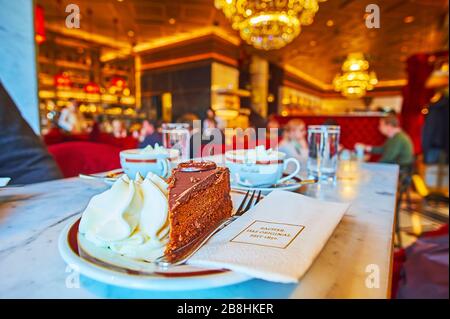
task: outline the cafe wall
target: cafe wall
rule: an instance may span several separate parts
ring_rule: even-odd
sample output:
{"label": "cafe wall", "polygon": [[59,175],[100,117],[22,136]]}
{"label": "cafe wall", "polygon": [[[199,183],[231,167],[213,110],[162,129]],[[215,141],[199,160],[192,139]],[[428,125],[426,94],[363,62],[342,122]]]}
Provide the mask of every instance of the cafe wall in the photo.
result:
{"label": "cafe wall", "polygon": [[395,111],[396,113],[400,113],[402,104],[402,97],[399,95],[395,95],[393,96],[378,96],[370,97],[364,101],[364,99],[356,99],[354,100],[342,98],[326,98],[322,99],[322,108],[324,112],[330,112],[343,113],[353,111],[377,111],[383,108],[383,109],[388,108]]}
{"label": "cafe wall", "polygon": [[0,0],[0,62],[0,79],[19,108],[23,116],[35,131],[39,133],[39,117],[37,91],[36,62],[34,34],[34,22],[33,1],[27,0]]}
{"label": "cafe wall", "polygon": [[293,115],[315,115],[338,114],[342,114],[354,112],[367,112],[386,111],[391,110],[400,113],[403,99],[401,95],[397,94],[390,95],[378,94],[377,92],[371,93],[364,97],[359,99],[350,99],[339,96],[333,92],[326,94],[322,94],[304,90],[291,88],[286,86],[280,86],[278,97],[279,106],[278,113],[284,116]]}

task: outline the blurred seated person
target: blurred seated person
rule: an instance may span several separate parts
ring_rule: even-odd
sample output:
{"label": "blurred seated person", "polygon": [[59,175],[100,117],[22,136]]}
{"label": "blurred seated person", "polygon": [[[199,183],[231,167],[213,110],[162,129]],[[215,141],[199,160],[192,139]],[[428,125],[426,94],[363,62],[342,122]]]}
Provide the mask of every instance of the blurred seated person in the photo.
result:
{"label": "blurred seated person", "polygon": [[85,120],[78,108],[78,104],[75,99],[71,98],[68,103],[67,106],[62,109],[60,115],[58,122],[59,127],[63,129],[65,132],[73,134],[79,134],[83,132],[85,127]]}
{"label": "blurred seated person", "polygon": [[116,138],[123,138],[127,137],[127,132],[122,121],[119,119],[114,119],[111,124],[112,128],[112,135]]}
{"label": "blurred seated person", "polygon": [[[332,118],[327,118],[322,124],[322,125],[329,126],[338,126],[340,127],[339,123],[334,119]],[[344,148],[343,144],[339,143],[338,148],[338,152],[341,153],[344,149]]]}
{"label": "blurred seated person", "polygon": [[275,148],[282,137],[283,133],[283,129],[281,128],[280,124],[273,114],[268,116],[266,127],[267,140],[269,141],[270,145],[266,145],[266,148]]}
{"label": "blurred seated person", "polygon": [[110,134],[112,134],[112,132],[113,130],[111,121],[107,118],[104,118],[102,122],[100,124],[100,131],[103,132]]}
{"label": "blurred seated person", "polygon": [[435,94],[431,99],[428,108],[428,113],[425,118],[425,121],[422,133],[422,147],[424,162],[426,164],[437,164],[440,169],[449,163],[449,149],[450,145],[449,140],[449,83],[448,57],[447,53],[447,61],[436,63],[434,71],[427,80],[425,85],[427,89],[434,90]]}
{"label": "blurred seated person", "polygon": [[177,119],[176,123],[181,123],[188,124],[189,138],[189,155],[188,153],[190,159],[201,156],[201,147],[203,143],[201,127],[201,120],[196,114],[192,113],[186,113]]}
{"label": "blurred seated person", "polygon": [[91,142],[92,141],[98,141],[100,138],[102,131],[101,126],[104,120],[104,116],[102,115],[96,115],[92,124],[91,130],[89,134]]}
{"label": "blurred seated person", "polygon": [[[143,121],[136,121],[130,124],[128,131],[129,133],[132,137],[140,142],[141,140],[141,133],[143,126]],[[143,139],[144,135],[142,138]]]}
{"label": "blurred seated person", "polygon": [[0,147],[1,151],[0,156],[0,177],[11,177],[11,184],[26,184],[42,182],[50,180],[62,178],[62,175],[57,165],[39,138],[21,115],[15,104],[0,81]]}
{"label": "blurred seated person", "polygon": [[211,137],[214,131],[217,127],[217,125],[215,113],[212,109],[208,109],[206,113],[206,116],[202,123],[202,134],[203,138],[208,139]]}
{"label": "blurred seated person", "polygon": [[251,127],[255,129],[257,132],[258,128],[267,128],[267,121],[257,112],[252,109],[251,110],[248,120],[249,120],[249,127]]}
{"label": "blurred seated person", "polygon": [[335,119],[331,118],[327,118],[323,123],[322,125],[333,126],[339,126],[338,122]]}
{"label": "blurred seated person", "polygon": [[378,162],[385,163],[396,164],[400,165],[401,170],[409,170],[414,160],[414,153],[412,141],[408,135],[401,129],[398,117],[395,114],[391,113],[385,117],[380,119],[379,124],[379,131],[389,139],[381,146],[373,146],[361,144],[358,143],[357,145],[364,147],[365,151],[372,154],[380,154],[381,156]]}
{"label": "blurred seated person", "polygon": [[143,148],[149,145],[151,145],[153,148],[157,142],[158,145],[162,145],[162,135],[159,129],[160,124],[153,120],[145,120],[142,122],[142,126],[139,139],[140,143],[138,147]]}
{"label": "blurred seated person", "polygon": [[306,127],[304,121],[297,119],[292,119],[286,124],[284,131],[283,138],[279,145],[279,151],[287,154],[287,158],[291,157],[296,158],[300,162],[302,166],[306,165],[308,157],[308,146],[306,138]]}

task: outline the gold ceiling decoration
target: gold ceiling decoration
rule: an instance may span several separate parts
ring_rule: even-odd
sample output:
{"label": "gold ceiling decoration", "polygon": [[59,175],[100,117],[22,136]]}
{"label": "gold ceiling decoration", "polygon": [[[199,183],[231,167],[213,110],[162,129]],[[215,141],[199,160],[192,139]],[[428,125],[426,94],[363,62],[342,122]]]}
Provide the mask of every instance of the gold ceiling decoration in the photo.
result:
{"label": "gold ceiling decoration", "polygon": [[319,9],[319,2],[323,2],[327,0],[215,0],[215,4],[216,8],[222,10],[227,18],[231,21],[233,29],[238,30],[242,39],[251,45],[258,49],[271,50],[281,48],[289,43],[300,34],[302,25],[309,25],[313,23],[314,16]]}
{"label": "gold ceiling decoration", "polygon": [[360,98],[366,95],[367,91],[373,90],[374,86],[379,82],[374,71],[369,71],[369,62],[367,61],[362,53],[350,53],[347,57],[342,66],[342,74],[338,74],[334,79],[333,84],[336,91],[341,92],[342,95],[348,98]]}

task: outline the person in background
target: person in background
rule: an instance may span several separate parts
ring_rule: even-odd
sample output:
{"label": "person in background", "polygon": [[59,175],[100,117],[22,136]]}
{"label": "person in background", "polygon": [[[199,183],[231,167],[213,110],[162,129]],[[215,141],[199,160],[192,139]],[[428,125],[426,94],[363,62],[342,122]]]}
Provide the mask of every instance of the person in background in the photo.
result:
{"label": "person in background", "polygon": [[217,123],[215,119],[215,113],[212,109],[208,109],[206,113],[206,117],[203,121],[202,126],[203,131],[202,132],[203,138],[208,139],[210,138],[213,133],[212,133],[217,127]]}
{"label": "person in background", "polygon": [[154,147],[156,143],[160,145],[162,145],[162,135],[160,131],[159,130],[160,124],[153,120],[145,120],[142,122],[142,126],[139,139],[140,141],[139,147],[142,148],[146,147],[146,146],[150,145]]}
{"label": "person in background", "polygon": [[78,104],[75,99],[71,98],[68,103],[67,106],[62,109],[60,115],[58,122],[59,127],[60,127],[65,131],[72,134],[78,134],[83,132],[85,123],[84,124],[84,119],[78,108]]}
{"label": "person in background", "polygon": [[280,124],[273,114],[269,115],[267,120],[266,127],[266,149],[273,148],[277,148],[281,139],[283,134],[283,130],[280,125]]}
{"label": "person in background", "polygon": [[89,137],[91,141],[97,141],[100,139],[102,131],[101,128],[101,126],[104,120],[104,116],[102,115],[96,115],[92,124],[91,130],[89,134]]}
{"label": "person in background", "polygon": [[144,138],[142,136],[141,138],[141,133],[143,126],[143,121],[135,121],[133,122],[132,122],[128,129],[128,131],[129,135],[130,135],[139,142]]}
{"label": "person in background", "polygon": [[[339,124],[335,119],[331,118],[327,118],[322,124],[322,125],[331,126],[339,126]],[[344,149],[344,148],[343,144],[339,143],[338,148],[338,153],[341,153]]]}
{"label": "person in background", "polygon": [[401,129],[398,117],[394,114],[390,113],[385,117],[380,119],[379,126],[379,131],[389,139],[381,146],[371,146],[358,143],[359,147],[364,147],[365,151],[372,154],[380,154],[381,156],[379,162],[386,163],[396,164],[400,165],[401,170],[408,169],[413,164],[414,158],[413,144],[409,136]]}
{"label": "person in background", "polygon": [[302,166],[306,165],[308,157],[308,146],[306,138],[306,127],[304,121],[297,119],[292,119],[286,125],[282,140],[279,145],[279,151],[286,153],[288,158],[293,157],[299,161]]}
{"label": "person in background", "polygon": [[189,137],[189,157],[190,159],[198,157],[201,155],[201,151],[202,135],[201,128],[197,127],[196,123],[200,123],[195,121],[201,121],[197,114],[191,113],[186,113],[179,117],[176,122],[179,123],[185,123],[189,125],[189,128],[188,128],[190,136]]}
{"label": "person in background", "polygon": [[337,121],[335,119],[331,118],[327,118],[323,123],[322,125],[333,126],[337,126],[339,125]]}
{"label": "person in background", "polygon": [[214,119],[216,123],[216,127],[220,130],[223,131],[225,130],[227,125],[227,121],[220,117],[221,116],[215,115]]}
{"label": "person in background", "polygon": [[11,184],[28,184],[42,182],[50,180],[62,178],[60,170],[40,139],[21,115],[17,107],[0,81],[0,173],[0,177],[11,177]]}
{"label": "person in background", "polygon": [[266,127],[269,131],[272,128],[279,129],[281,128],[280,124],[273,114],[272,114],[268,116],[267,125],[266,123]]}
{"label": "person in background", "polygon": [[123,138],[127,137],[127,132],[122,121],[119,119],[114,119],[112,122],[112,135],[116,138]]}
{"label": "person in background", "polygon": [[263,128],[267,127],[267,121],[257,112],[252,109],[251,110],[249,117],[249,127],[255,128],[256,132],[258,128]]}

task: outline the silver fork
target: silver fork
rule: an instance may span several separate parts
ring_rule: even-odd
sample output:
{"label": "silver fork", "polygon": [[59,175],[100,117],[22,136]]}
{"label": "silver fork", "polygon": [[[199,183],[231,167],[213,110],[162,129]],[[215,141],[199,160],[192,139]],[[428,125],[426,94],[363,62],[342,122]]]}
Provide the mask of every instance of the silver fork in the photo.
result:
{"label": "silver fork", "polygon": [[162,268],[167,268],[171,266],[174,266],[183,264],[205,244],[211,237],[234,221],[248,211],[261,200],[261,190],[257,194],[255,189],[250,196],[250,191],[248,191],[239,206],[235,214],[225,220],[214,229],[207,233],[202,236],[195,241],[188,244],[173,251],[173,255],[181,254],[174,260],[169,261],[166,255],[161,256],[154,261],[156,265]]}

